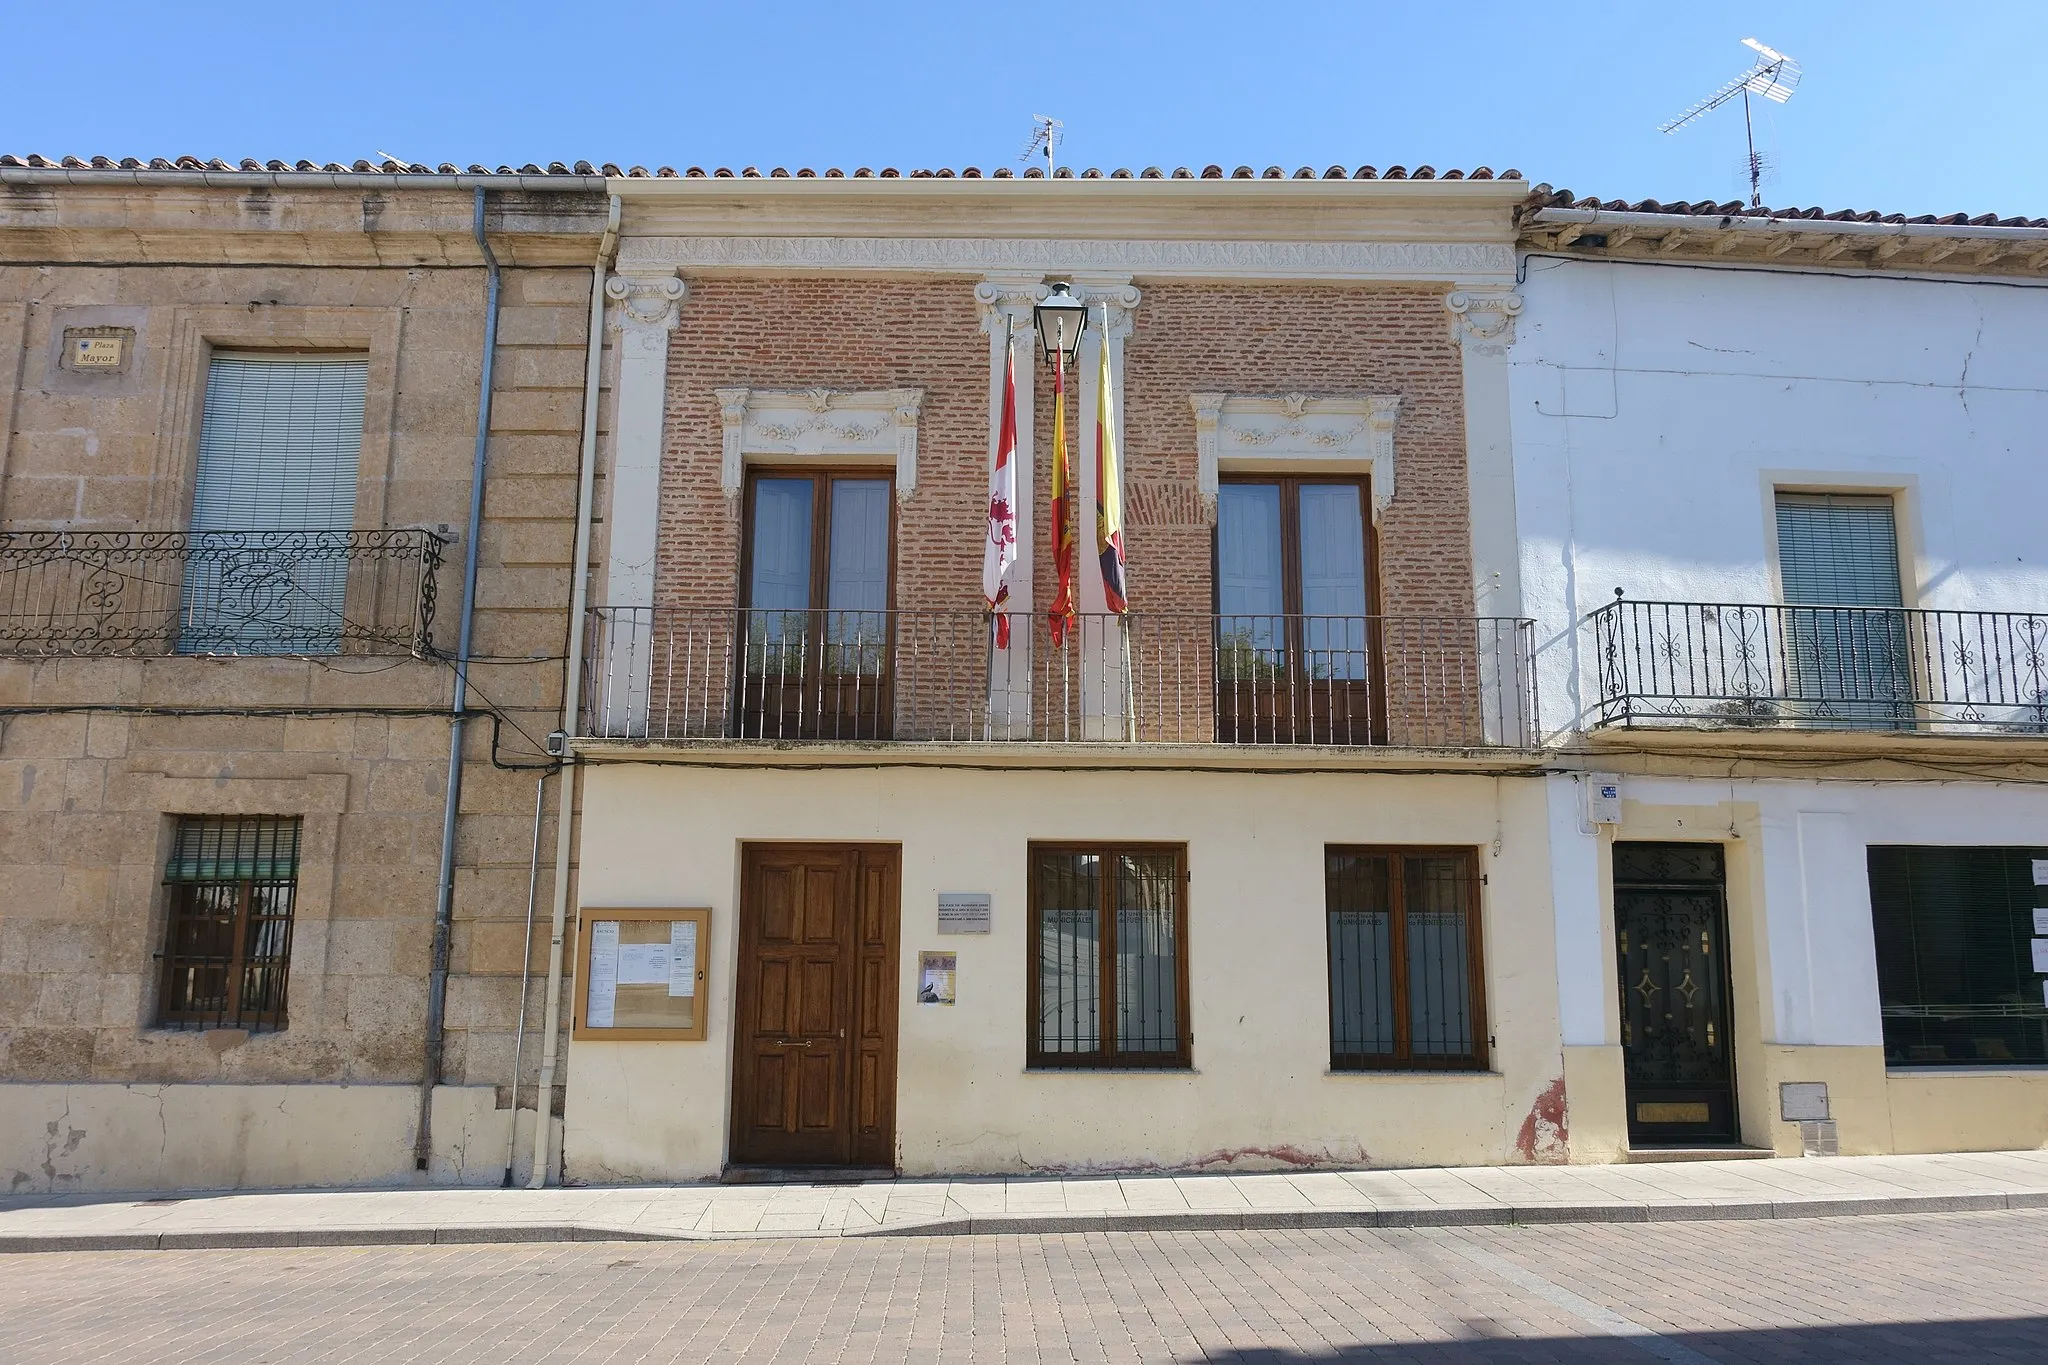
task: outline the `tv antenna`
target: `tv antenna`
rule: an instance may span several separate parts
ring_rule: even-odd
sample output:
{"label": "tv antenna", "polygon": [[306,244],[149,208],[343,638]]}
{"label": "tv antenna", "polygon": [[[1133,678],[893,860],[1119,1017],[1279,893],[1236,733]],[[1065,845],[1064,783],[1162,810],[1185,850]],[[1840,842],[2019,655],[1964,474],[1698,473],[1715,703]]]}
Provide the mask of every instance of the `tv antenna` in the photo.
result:
{"label": "tv antenna", "polygon": [[1045,115],[1033,115],[1034,130],[1019,158],[1020,162],[1027,162],[1042,149],[1045,155],[1047,176],[1051,176],[1055,168],[1055,148],[1063,140],[1064,125],[1061,120]]}
{"label": "tv antenna", "polygon": [[1751,191],[1750,202],[1752,208],[1761,207],[1760,187],[1766,163],[1755,149],[1751,103],[1752,94],[1782,105],[1790,100],[1803,72],[1794,59],[1763,44],[1752,37],[1741,40],[1757,54],[1753,67],[1693,105],[1677,118],[1661,125],[1658,131],[1670,134],[1728,102],[1739,94],[1743,102],[1748,153],[1747,165]]}

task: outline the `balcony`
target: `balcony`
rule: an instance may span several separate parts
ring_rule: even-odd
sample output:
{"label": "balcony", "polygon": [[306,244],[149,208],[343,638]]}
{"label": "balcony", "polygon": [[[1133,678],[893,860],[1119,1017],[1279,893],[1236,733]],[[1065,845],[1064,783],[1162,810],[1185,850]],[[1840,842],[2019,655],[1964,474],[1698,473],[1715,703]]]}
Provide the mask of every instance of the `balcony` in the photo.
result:
{"label": "balcony", "polygon": [[1618,600],[1590,615],[1600,679],[1596,726],[1722,727],[2048,735],[2048,614],[1821,606]]}
{"label": "balcony", "polygon": [[592,611],[583,734],[590,738],[665,741],[1180,744],[1381,746],[1424,749],[1525,748],[1534,745],[1533,623],[1519,619],[1173,615],[1083,616],[1055,643],[1043,616],[1010,615],[1008,645],[997,648],[991,617],[979,612],[781,612],[603,606]]}
{"label": "balcony", "polygon": [[165,533],[161,532],[31,531],[0,533],[0,656],[278,655],[423,655],[429,650],[441,541],[427,530]]}

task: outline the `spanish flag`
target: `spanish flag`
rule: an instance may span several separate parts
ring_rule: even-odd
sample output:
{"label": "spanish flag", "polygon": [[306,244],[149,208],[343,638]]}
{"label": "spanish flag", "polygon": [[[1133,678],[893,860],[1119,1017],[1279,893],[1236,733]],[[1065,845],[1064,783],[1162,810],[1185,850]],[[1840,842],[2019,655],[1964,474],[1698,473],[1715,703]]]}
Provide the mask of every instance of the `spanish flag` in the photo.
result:
{"label": "spanish flag", "polygon": [[1050,487],[1050,506],[1057,585],[1055,598],[1050,608],[1048,625],[1051,642],[1056,647],[1062,645],[1077,616],[1075,600],[1076,530],[1072,507],[1072,476],[1066,443],[1064,363],[1055,365],[1054,421]]}
{"label": "spanish flag", "polygon": [[1096,427],[1097,520],[1096,537],[1106,606],[1110,612],[1121,614],[1128,612],[1125,585],[1125,556],[1120,482],[1107,328],[1101,338]]}

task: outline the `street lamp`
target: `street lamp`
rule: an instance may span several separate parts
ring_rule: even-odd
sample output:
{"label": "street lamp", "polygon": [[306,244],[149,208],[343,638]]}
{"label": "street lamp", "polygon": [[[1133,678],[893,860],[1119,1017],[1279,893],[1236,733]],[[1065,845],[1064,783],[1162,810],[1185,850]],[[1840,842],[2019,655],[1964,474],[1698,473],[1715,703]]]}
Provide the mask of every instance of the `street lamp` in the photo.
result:
{"label": "street lamp", "polygon": [[1087,306],[1071,294],[1068,282],[1055,282],[1047,297],[1034,307],[1034,318],[1047,363],[1060,370],[1074,358],[1087,323]]}

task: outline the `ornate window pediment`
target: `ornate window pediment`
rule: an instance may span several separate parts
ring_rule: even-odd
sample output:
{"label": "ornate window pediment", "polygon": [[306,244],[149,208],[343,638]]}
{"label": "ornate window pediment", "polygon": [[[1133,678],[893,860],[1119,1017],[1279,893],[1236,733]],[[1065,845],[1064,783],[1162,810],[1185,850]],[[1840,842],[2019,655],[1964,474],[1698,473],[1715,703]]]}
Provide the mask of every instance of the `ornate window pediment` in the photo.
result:
{"label": "ornate window pediment", "polygon": [[894,464],[897,501],[909,499],[916,487],[917,433],[923,390],[914,388],[867,391],[846,391],[820,387],[800,390],[716,388],[723,427],[722,491],[735,508],[743,487],[747,459],[784,459],[882,463]]}
{"label": "ornate window pediment", "polygon": [[1277,397],[1200,393],[1189,396],[1196,419],[1199,493],[1205,512],[1214,518],[1220,471],[1286,467],[1299,472],[1317,469],[1370,469],[1374,524],[1395,496],[1394,433],[1402,399],[1389,395],[1319,397],[1297,393]]}

